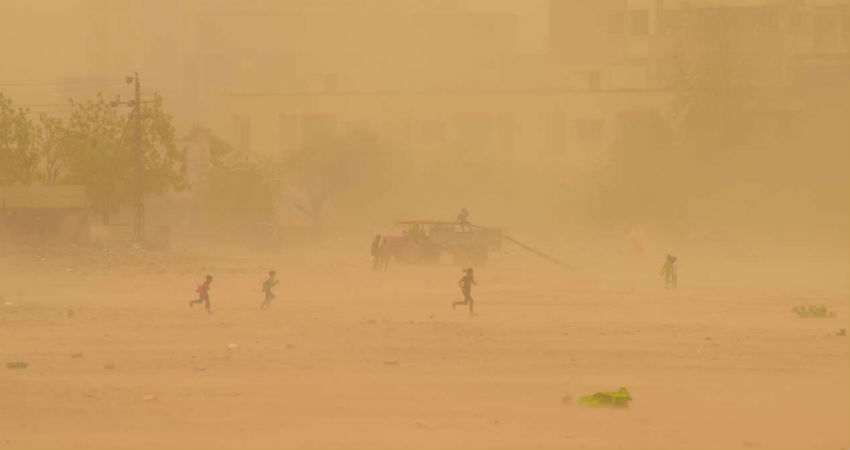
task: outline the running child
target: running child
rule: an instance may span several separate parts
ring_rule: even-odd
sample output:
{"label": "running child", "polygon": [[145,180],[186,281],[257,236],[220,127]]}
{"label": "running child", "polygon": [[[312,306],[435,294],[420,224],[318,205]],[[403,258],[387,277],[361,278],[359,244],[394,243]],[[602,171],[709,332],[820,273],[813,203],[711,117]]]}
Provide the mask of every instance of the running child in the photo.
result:
{"label": "running child", "polygon": [[452,306],[454,310],[459,305],[469,305],[469,309],[470,315],[474,315],[473,306],[474,301],[471,295],[471,287],[476,284],[472,267],[464,270],[465,274],[459,281],[458,283],[462,291],[465,300],[461,302],[453,302]]}
{"label": "running child", "polygon": [[212,280],[213,279],[211,275],[206,275],[204,283],[198,286],[196,291],[199,295],[199,298],[195,300],[189,301],[189,306],[192,307],[196,304],[204,303],[208,313],[211,313],[210,306],[209,291]]}
{"label": "running child", "polygon": [[269,278],[264,281],[262,285],[262,290],[265,294],[265,298],[261,305],[260,309],[267,308],[275,297],[274,293],[272,292],[272,288],[277,285],[279,281],[275,279],[276,271],[269,271]]}

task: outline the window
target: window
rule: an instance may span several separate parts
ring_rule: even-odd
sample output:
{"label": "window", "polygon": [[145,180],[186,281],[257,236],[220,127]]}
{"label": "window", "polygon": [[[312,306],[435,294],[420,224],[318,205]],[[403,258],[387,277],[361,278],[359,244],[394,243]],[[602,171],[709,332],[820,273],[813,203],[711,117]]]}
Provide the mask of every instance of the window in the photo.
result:
{"label": "window", "polygon": [[419,124],[418,136],[417,136],[420,141],[426,143],[433,143],[445,141],[445,123],[442,121],[430,120],[428,121],[424,121]]}
{"label": "window", "polygon": [[789,20],[788,27],[788,31],[792,33],[802,33],[806,31],[806,15],[801,12],[795,12],[790,15]]}
{"label": "window", "polygon": [[624,33],[624,26],[625,28],[624,19],[624,15],[621,13],[609,14],[608,26],[608,30],[610,34],[614,34],[619,35]]}
{"label": "window", "polygon": [[636,36],[645,36],[649,34],[649,10],[633,10],[629,12],[629,27],[631,35]]}
{"label": "window", "polygon": [[576,141],[581,142],[598,142],[602,140],[603,136],[603,120],[599,119],[581,119],[579,120],[574,120],[573,123],[574,133]]}
{"label": "window", "polygon": [[245,114],[234,115],[233,130],[233,141],[237,149],[246,153],[250,152],[251,138],[251,123],[250,116]]}
{"label": "window", "polygon": [[601,73],[598,71],[590,71],[588,74],[588,89],[592,91],[596,91],[600,90],[601,86]]}
{"label": "window", "polygon": [[496,115],[497,133],[497,137],[496,150],[501,158],[512,158],[514,155],[515,133],[515,116],[511,113],[500,113]]}
{"label": "window", "polygon": [[546,152],[551,155],[560,155],[564,153],[566,149],[566,121],[564,112],[551,112],[544,115],[544,141]]}
{"label": "window", "polygon": [[486,113],[468,113],[458,115],[455,120],[455,134],[456,138],[455,145],[459,154],[486,154],[492,151],[496,145],[495,141],[496,137],[496,125],[494,116]]}
{"label": "window", "polygon": [[284,114],[279,116],[279,150],[281,158],[285,158],[291,155],[297,151],[298,135],[297,137],[298,127],[297,115],[291,114]]}
{"label": "window", "polygon": [[833,42],[836,29],[836,22],[835,18],[832,14],[831,8],[825,7],[819,7],[815,9],[814,16],[814,22],[813,26],[815,34],[814,38],[815,44],[818,48],[825,48],[830,47]]}

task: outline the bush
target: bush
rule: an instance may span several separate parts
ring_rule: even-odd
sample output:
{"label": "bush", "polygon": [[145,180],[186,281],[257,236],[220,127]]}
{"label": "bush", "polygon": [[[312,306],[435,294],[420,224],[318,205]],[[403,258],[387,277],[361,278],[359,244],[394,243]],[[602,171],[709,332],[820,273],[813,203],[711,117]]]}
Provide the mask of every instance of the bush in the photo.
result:
{"label": "bush", "polygon": [[823,305],[815,305],[803,305],[794,307],[792,310],[795,313],[800,317],[809,318],[820,318],[835,317],[835,313],[829,310]]}

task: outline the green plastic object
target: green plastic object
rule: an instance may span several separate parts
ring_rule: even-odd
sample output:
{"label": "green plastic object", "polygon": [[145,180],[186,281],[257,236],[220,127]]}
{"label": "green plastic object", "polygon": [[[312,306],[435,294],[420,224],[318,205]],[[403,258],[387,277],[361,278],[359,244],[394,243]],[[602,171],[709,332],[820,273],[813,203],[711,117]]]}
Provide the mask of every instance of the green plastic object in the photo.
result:
{"label": "green plastic object", "polygon": [[586,407],[603,407],[624,408],[628,407],[629,403],[632,399],[628,391],[625,387],[620,387],[616,392],[598,392],[593,394],[582,396],[579,400],[579,406]]}
{"label": "green plastic object", "polygon": [[796,313],[799,317],[810,318],[820,318],[835,317],[835,313],[831,311],[823,305],[817,305],[811,304],[809,305],[803,305],[792,308],[792,312]]}

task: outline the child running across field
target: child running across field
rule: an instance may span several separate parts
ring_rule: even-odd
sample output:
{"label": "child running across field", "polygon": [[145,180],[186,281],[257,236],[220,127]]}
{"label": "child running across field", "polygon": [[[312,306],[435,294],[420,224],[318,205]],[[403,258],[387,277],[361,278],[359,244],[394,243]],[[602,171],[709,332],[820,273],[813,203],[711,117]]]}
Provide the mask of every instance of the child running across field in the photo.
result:
{"label": "child running across field", "polygon": [[459,305],[469,305],[469,309],[470,315],[474,315],[473,306],[473,299],[471,295],[471,287],[476,284],[474,277],[473,268],[468,268],[464,270],[465,274],[458,282],[464,296],[464,301],[460,302],[453,302],[452,306],[454,310]]}
{"label": "child running across field", "polygon": [[677,258],[674,256],[668,254],[666,257],[666,261],[662,267],[661,274],[665,279],[665,287],[668,289],[673,288],[674,290],[677,286],[678,277],[677,270]]}
{"label": "child running across field", "polygon": [[211,275],[206,275],[205,282],[197,287],[196,292],[199,294],[199,298],[195,300],[189,301],[189,306],[192,307],[197,303],[204,303],[208,313],[212,313],[210,306],[209,291],[212,280],[213,279]]}
{"label": "child running across field", "polygon": [[273,287],[278,284],[278,280],[275,280],[276,271],[269,271],[269,278],[264,281],[262,285],[262,290],[265,294],[265,298],[260,307],[260,309],[267,308],[275,297],[274,293],[272,291]]}

